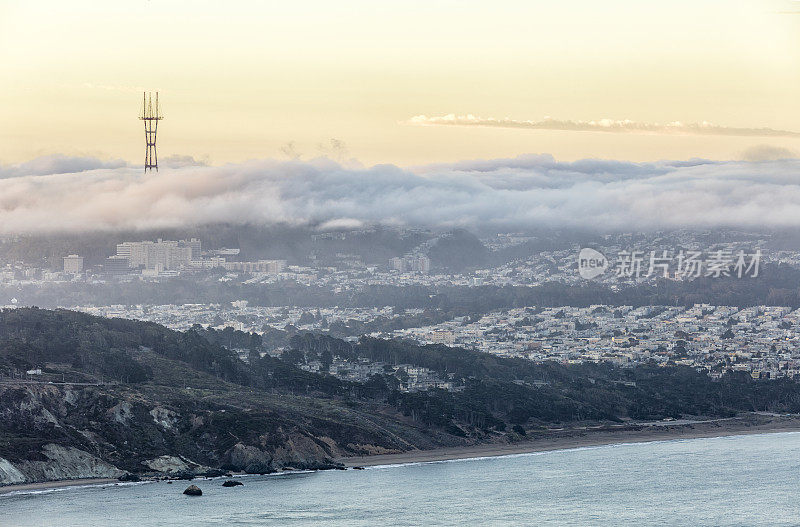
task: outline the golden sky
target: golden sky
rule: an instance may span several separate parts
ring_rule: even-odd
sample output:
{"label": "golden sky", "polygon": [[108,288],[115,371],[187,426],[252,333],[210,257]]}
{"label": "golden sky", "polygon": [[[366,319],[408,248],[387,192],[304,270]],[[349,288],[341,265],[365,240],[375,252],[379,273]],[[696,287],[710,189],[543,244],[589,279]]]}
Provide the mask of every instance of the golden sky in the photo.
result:
{"label": "golden sky", "polygon": [[[285,157],[288,142],[305,158],[321,155],[357,159],[365,164],[388,163],[407,165],[481,157],[504,157],[527,153],[550,153],[560,160],[594,157],[639,160],[691,158],[736,159],[754,147],[769,146],[800,154],[799,137],[544,130],[464,126],[416,126],[405,122],[415,116],[467,115],[512,120],[631,120],[645,123],[708,122],[727,127],[800,131],[800,2],[777,0],[707,0],[413,1],[179,1],[165,0],[71,1],[0,0],[0,163],[14,163],[45,154],[91,155],[137,162],[144,156],[143,128],[136,118],[143,89],[160,91],[165,118],[159,128],[159,156],[190,155],[217,164],[254,158]],[[331,138],[342,142],[347,150],[331,147]]]}

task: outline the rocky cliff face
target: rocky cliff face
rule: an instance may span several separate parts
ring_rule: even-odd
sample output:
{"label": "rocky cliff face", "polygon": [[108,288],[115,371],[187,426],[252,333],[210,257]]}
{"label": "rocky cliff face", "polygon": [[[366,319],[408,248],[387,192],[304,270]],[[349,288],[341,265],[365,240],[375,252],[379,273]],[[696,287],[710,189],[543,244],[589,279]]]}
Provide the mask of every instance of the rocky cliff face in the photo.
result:
{"label": "rocky cliff face", "polygon": [[89,453],[73,447],[66,447],[48,442],[41,448],[42,460],[23,460],[14,464],[7,460],[0,458],[0,484],[26,483],[40,481],[91,478],[112,478],[122,476],[124,472],[110,464]]}
{"label": "rocky cliff face", "polygon": [[5,485],[23,483],[29,481],[28,477],[8,461],[4,459],[0,458],[0,484]]}
{"label": "rocky cliff face", "polygon": [[42,384],[0,386],[0,485],[53,480],[99,477],[118,477],[126,473],[148,476],[183,477],[232,471],[267,473],[286,467],[305,469],[334,468],[337,457],[366,451],[396,452],[419,446],[434,446],[425,435],[406,429],[398,423],[374,423],[374,415],[367,418],[355,411],[331,405],[326,409],[304,409],[302,398],[274,397],[256,393],[204,392],[201,396],[178,389],[130,385],[77,387]]}

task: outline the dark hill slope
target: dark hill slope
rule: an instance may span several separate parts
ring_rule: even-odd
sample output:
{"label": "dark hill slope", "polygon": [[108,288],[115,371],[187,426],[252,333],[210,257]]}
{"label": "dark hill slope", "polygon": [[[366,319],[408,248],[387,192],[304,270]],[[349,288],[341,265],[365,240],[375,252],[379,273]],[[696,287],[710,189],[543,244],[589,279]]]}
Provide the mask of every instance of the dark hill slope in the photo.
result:
{"label": "dark hill slope", "polygon": [[[124,472],[177,475],[226,471],[267,472],[288,466],[299,468],[333,468],[333,459],[345,455],[377,453],[458,444],[459,440],[444,433],[420,428],[378,403],[335,396],[293,396],[276,381],[267,382],[271,372],[264,368],[254,373],[231,352],[194,334],[171,331],[155,324],[127,320],[105,319],[68,311],[23,309],[0,311],[0,433],[0,484],[30,481],[119,475]],[[286,373],[326,387],[331,383],[275,359]],[[19,371],[42,367],[44,374],[31,376],[35,381],[19,378]],[[334,392],[347,387],[334,383]]]}

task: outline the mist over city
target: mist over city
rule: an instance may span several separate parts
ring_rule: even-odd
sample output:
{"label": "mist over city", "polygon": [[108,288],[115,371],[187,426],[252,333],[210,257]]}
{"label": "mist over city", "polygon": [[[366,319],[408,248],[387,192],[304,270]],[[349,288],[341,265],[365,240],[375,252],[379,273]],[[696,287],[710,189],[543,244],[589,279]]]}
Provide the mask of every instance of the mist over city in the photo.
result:
{"label": "mist over city", "polygon": [[460,227],[486,232],[550,228],[586,229],[597,233],[682,228],[788,228],[800,226],[800,188],[796,180],[798,160],[736,161],[689,160],[642,163],[590,159],[560,163],[550,155],[542,154],[503,159],[475,160],[403,168],[388,164],[366,167],[354,162],[342,164],[323,157],[307,161],[256,160],[209,167],[190,159],[168,158],[159,172],[142,173],[140,168],[119,162],[61,156],[41,158],[25,163],[0,167],[0,228],[4,234],[127,230],[189,227],[219,223],[268,226],[280,224],[312,226],[321,231],[378,225],[441,229]]}

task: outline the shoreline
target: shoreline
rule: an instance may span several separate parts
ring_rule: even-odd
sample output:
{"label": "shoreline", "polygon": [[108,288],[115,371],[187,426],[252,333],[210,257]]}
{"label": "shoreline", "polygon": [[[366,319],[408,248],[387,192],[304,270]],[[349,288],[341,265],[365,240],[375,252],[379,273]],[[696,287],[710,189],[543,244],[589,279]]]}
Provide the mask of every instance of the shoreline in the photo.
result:
{"label": "shoreline", "polygon": [[[511,443],[491,443],[410,451],[398,453],[336,458],[336,461],[348,468],[421,463],[504,456],[574,449],[578,448],[677,440],[792,432],[800,432],[800,416],[774,416],[751,414],[745,417],[705,420],[687,420],[672,422],[663,421],[598,427],[588,427],[557,429],[537,432],[533,430],[526,439]],[[77,486],[98,486],[112,484],[126,484],[114,478],[82,478],[78,479],[47,481],[0,486],[0,496],[17,492],[59,489]]]}
{"label": "shoreline", "polygon": [[466,446],[437,448],[429,450],[417,450],[399,453],[338,458],[337,462],[343,463],[347,468],[431,462],[503,456],[622,444],[750,435],[789,432],[800,432],[800,418],[794,416],[765,419],[739,418],[689,422],[685,424],[652,423],[613,428],[589,429],[566,429],[553,432],[531,433],[528,438],[514,443],[494,444],[481,444]]}
{"label": "shoreline", "polygon": [[0,486],[0,495],[16,492],[27,491],[57,489],[76,486],[103,485],[113,483],[123,483],[115,478],[82,478],[80,479],[57,480],[7,485]]}

